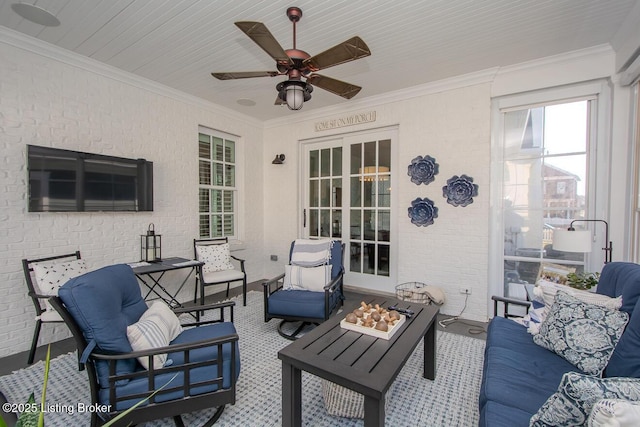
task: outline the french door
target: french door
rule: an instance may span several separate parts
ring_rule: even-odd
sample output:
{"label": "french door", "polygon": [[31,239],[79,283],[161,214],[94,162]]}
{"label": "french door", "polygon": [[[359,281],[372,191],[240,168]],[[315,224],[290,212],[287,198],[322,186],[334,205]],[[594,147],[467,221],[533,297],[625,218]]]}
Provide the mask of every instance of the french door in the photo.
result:
{"label": "french door", "polygon": [[304,144],[304,161],[303,210],[302,234],[306,237],[317,238],[330,237],[342,240],[345,244],[345,282],[351,285],[382,289],[392,284],[395,277],[395,238],[392,189],[392,167],[395,148],[396,132],[392,129],[365,133],[352,134],[320,141],[315,140]]}

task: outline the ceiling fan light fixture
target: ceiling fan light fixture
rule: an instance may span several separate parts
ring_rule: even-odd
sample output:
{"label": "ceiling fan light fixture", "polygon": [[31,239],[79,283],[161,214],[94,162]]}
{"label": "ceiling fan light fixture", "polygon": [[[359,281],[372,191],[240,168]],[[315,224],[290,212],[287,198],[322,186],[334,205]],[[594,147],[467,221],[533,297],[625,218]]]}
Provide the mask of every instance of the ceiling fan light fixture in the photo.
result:
{"label": "ceiling fan light fixture", "polygon": [[278,91],[278,97],[285,102],[290,110],[300,110],[303,106],[305,102],[311,99],[311,92],[313,91],[313,87],[309,84],[300,80],[288,80],[278,84],[276,88]]}

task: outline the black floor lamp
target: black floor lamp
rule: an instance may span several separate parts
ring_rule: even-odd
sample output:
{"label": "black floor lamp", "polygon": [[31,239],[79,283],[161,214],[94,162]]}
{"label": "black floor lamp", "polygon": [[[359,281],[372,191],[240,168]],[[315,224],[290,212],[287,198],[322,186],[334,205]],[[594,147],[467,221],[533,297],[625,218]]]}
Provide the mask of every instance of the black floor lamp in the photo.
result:
{"label": "black floor lamp", "polygon": [[605,250],[605,263],[612,262],[612,243],[609,239],[609,234],[608,223],[603,220],[588,220],[590,219],[581,220],[577,219],[571,221],[569,228],[565,230],[560,229],[554,230],[553,243],[553,248],[558,251],[571,252],[591,252],[592,248],[592,243],[591,232],[588,230],[575,230],[573,224],[577,222],[602,222],[605,226],[605,247],[601,249]]}

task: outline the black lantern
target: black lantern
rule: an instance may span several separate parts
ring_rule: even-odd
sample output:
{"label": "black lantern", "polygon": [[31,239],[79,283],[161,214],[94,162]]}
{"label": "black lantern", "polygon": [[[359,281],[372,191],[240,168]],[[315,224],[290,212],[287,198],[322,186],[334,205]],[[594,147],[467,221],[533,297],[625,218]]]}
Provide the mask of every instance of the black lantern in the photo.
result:
{"label": "black lantern", "polygon": [[150,223],[146,235],[141,235],[141,261],[152,262],[161,262],[161,235],[155,233],[154,223]]}

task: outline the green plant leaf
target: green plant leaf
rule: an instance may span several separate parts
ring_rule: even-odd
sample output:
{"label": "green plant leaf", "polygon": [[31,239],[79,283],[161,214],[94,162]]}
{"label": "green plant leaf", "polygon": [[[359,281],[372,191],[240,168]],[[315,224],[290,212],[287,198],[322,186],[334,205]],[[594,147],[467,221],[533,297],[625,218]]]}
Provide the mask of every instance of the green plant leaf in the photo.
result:
{"label": "green plant leaf", "polygon": [[30,405],[30,408],[34,409],[34,411],[26,411],[21,413],[17,420],[16,427],[37,427],[38,425],[39,411],[35,410],[37,406],[35,400],[34,393],[32,393],[25,404]]}
{"label": "green plant leaf", "polygon": [[38,420],[38,427],[44,427],[44,407],[46,399],[46,392],[49,374],[50,364],[50,358],[51,354],[50,349],[50,345],[48,345],[46,357],[45,362],[45,367],[43,385],[41,400],[40,409]]}
{"label": "green plant leaf", "polygon": [[169,381],[149,395],[148,397],[140,401],[117,416],[112,419],[108,422],[101,427],[108,427],[112,425],[124,417],[129,413],[150,399],[159,392],[163,389],[178,376],[177,372]]}

